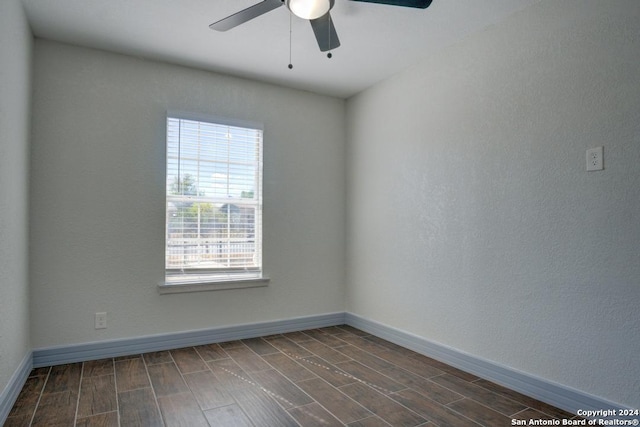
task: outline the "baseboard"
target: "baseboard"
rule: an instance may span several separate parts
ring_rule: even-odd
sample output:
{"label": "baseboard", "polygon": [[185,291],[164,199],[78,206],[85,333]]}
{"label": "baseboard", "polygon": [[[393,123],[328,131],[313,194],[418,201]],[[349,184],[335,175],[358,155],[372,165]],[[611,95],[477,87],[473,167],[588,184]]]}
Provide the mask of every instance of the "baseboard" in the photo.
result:
{"label": "baseboard", "polygon": [[244,324],[192,331],[163,334],[63,346],[35,349],[33,353],[33,367],[48,366],[136,354],[220,342],[236,340],[322,327],[344,324],[345,312],[339,312],[280,320],[248,324]]}
{"label": "baseboard", "polygon": [[34,349],[32,361],[25,359],[10,384],[0,397],[0,420],[7,415],[32,367],[48,366],[156,351],[284,333],[343,324],[352,326],[455,367],[572,413],[582,410],[592,410],[621,409],[626,407],[586,393],[460,351],[395,328],[368,319],[351,313],[339,312],[249,324],[236,325],[200,330],[139,337],[38,349]]}
{"label": "baseboard", "polygon": [[345,323],[349,325],[394,343],[478,376],[554,406],[575,414],[579,410],[631,409],[629,408],[577,390],[477,357],[409,333],[350,313],[345,313]]}
{"label": "baseboard", "polygon": [[32,362],[32,353],[28,352],[25,356],[12,376],[4,390],[0,394],[0,425],[3,425],[9,415],[10,412],[33,367]]}

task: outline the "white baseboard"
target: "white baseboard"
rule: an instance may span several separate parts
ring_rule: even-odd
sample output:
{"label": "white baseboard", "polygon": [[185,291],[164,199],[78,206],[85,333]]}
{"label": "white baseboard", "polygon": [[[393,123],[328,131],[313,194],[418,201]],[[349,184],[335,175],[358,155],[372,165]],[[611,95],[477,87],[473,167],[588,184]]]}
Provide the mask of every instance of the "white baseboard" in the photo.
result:
{"label": "white baseboard", "polygon": [[236,340],[322,327],[344,324],[345,312],[339,312],[280,320],[220,327],[215,328],[121,339],[37,349],[33,350],[33,367],[48,366],[136,354],[220,342]]}
{"label": "white baseboard", "polygon": [[9,415],[10,412],[33,367],[32,362],[32,353],[28,352],[25,356],[12,376],[4,390],[0,394],[0,425],[3,425]]}
{"label": "white baseboard", "polygon": [[579,410],[631,409],[626,407],[557,383],[552,382],[460,351],[392,327],[367,319],[351,313],[345,313],[345,323],[366,332],[450,365],[554,406],[575,414]]}

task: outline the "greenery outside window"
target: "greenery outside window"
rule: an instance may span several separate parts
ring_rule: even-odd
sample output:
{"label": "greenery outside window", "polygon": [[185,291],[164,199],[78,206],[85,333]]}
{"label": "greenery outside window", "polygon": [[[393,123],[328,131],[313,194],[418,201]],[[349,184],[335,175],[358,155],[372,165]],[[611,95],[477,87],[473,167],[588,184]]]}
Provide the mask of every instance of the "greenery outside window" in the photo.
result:
{"label": "greenery outside window", "polygon": [[235,125],[225,121],[197,118],[182,114],[170,114],[167,119],[165,273],[165,286],[257,281],[262,280],[262,172],[263,132],[260,127]]}

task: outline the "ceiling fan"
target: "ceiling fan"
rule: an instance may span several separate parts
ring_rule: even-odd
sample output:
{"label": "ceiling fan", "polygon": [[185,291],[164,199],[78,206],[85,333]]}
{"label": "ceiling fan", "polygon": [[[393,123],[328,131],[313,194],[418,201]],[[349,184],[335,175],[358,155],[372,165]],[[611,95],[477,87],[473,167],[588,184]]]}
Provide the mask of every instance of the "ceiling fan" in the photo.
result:
{"label": "ceiling fan", "polygon": [[[335,0],[264,0],[256,4],[211,24],[209,28],[219,31],[226,31],[284,5],[296,16],[309,21],[313,30],[319,47],[322,52],[333,50],[341,45],[330,15],[330,10],[334,7]],[[431,4],[433,0],[351,0],[356,1],[425,9]]]}

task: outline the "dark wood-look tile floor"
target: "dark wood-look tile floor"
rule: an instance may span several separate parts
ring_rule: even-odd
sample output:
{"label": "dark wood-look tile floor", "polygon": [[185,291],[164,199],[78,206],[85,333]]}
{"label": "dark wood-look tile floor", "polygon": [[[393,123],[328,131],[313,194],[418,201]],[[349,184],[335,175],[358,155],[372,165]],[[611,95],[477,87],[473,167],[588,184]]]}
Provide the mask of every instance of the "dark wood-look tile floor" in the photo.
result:
{"label": "dark wood-look tile floor", "polygon": [[85,426],[168,426],[251,426],[255,427],[318,426],[510,426],[513,419],[575,418],[571,414],[348,326],[338,326],[300,332],[109,359],[34,369],[25,384],[4,426]]}

